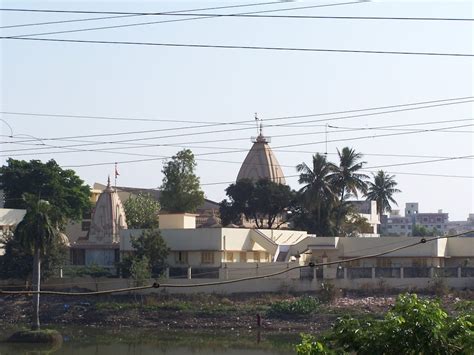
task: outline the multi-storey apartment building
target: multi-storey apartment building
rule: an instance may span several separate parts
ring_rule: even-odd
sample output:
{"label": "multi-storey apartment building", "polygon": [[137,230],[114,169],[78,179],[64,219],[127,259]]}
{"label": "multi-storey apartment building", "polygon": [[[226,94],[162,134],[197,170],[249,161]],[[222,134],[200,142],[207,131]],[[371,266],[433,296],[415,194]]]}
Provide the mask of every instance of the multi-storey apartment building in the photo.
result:
{"label": "multi-storey apartment building", "polygon": [[405,215],[401,216],[398,210],[394,210],[390,216],[382,215],[381,222],[381,232],[383,235],[404,236],[412,236],[414,225],[422,226],[430,230],[436,230],[438,235],[443,235],[447,234],[448,230],[449,215],[441,210],[435,213],[427,213],[419,212],[419,204],[415,202],[406,203],[405,208]]}

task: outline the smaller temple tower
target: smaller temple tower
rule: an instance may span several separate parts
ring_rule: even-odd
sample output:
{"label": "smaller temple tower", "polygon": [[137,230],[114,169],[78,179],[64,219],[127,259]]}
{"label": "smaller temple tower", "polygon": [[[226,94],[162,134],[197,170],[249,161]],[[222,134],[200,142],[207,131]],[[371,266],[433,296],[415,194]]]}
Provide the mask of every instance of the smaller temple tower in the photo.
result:
{"label": "smaller temple tower", "polygon": [[265,179],[282,184],[286,184],[285,178],[282,169],[268,143],[271,141],[269,137],[264,137],[263,132],[262,121],[257,119],[257,115],[255,118],[258,125],[258,136],[251,138],[253,145],[247,155],[240,169],[237,177],[237,181],[245,178],[253,180]]}
{"label": "smaller temple tower", "polygon": [[110,178],[109,176],[107,187],[99,196],[92,216],[91,225],[88,235],[88,239],[90,243],[109,244],[116,243],[120,243],[120,236],[119,234],[121,229],[127,229],[125,214],[122,203],[116,191],[110,186]]}

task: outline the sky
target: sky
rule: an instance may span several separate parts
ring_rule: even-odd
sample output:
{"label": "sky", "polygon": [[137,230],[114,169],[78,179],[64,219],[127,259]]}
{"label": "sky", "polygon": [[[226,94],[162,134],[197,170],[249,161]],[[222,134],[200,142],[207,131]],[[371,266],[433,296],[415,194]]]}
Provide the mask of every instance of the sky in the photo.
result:
{"label": "sky", "polygon": [[[337,163],[337,150],[347,146],[363,154],[367,175],[382,169],[394,175],[401,193],[395,196],[401,211],[407,202],[420,202],[420,212],[448,211],[450,220],[465,220],[474,209],[473,57],[205,48],[79,43],[0,39],[0,46],[0,119],[1,165],[9,158],[55,160],[63,167],[74,169],[87,184],[105,183],[109,174],[113,178],[115,161],[120,172],[116,185],[155,188],[161,186],[163,162],[183,148],[190,148],[196,156],[197,172],[207,199],[221,201],[225,196],[225,189],[237,176],[240,165],[251,146],[250,136],[256,136],[255,113],[262,119],[264,134],[271,137],[271,146],[292,188],[299,189],[295,165],[304,162],[310,164],[313,153],[328,153],[328,159]],[[474,54],[473,21],[427,21],[219,17],[195,19],[164,15],[121,18],[31,26],[1,28],[1,37],[27,35],[34,38],[220,45]],[[197,13],[229,14],[287,9],[267,14],[280,15],[474,18],[473,3],[469,1],[379,1],[335,5],[351,1],[305,1],[262,4],[269,1],[45,1],[15,1],[0,1],[1,8],[139,12],[165,12],[231,5],[254,4],[246,7],[201,11]],[[0,11],[1,26],[105,17],[113,15]],[[67,33],[37,35],[42,33],[185,18],[189,20]],[[431,104],[407,106],[400,108],[325,115],[320,114],[449,99],[468,98]],[[289,9],[317,5],[333,5],[295,10]],[[43,116],[21,115],[17,113],[38,114]]]}

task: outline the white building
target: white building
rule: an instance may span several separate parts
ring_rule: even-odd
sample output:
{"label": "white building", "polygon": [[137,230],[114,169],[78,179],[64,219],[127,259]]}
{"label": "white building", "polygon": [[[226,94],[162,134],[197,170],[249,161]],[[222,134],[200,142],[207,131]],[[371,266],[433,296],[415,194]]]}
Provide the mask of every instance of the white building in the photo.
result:
{"label": "white building", "polygon": [[[0,241],[6,236],[12,233],[17,225],[22,221],[26,213],[26,210],[20,209],[14,209],[0,208]],[[3,255],[4,251],[3,250],[3,246],[0,242],[0,255]]]}

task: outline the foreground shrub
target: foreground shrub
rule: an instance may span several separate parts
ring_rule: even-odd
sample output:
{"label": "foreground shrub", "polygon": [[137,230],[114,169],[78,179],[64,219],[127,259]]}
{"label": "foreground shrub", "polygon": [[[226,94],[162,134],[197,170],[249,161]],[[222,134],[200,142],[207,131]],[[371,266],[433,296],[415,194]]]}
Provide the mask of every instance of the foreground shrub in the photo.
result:
{"label": "foreground shrub", "polygon": [[296,348],[299,355],[356,353],[361,355],[368,354],[426,354],[435,355],[458,354],[474,354],[474,315],[470,313],[461,314],[454,318],[449,316],[441,307],[438,301],[424,300],[418,298],[416,294],[405,294],[398,297],[395,305],[386,315],[383,320],[370,319],[362,321],[349,317],[345,317],[338,319],[331,334],[320,341],[310,337],[304,337],[302,343]]}

